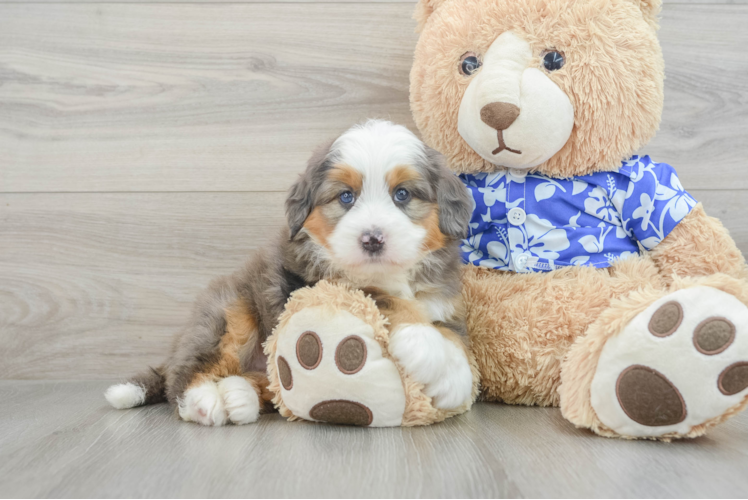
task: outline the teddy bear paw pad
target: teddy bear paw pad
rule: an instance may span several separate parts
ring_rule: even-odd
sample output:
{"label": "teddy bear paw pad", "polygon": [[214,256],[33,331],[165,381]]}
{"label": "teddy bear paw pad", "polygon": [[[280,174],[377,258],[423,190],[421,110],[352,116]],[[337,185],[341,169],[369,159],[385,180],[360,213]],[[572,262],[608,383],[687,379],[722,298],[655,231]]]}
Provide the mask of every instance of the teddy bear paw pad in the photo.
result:
{"label": "teddy bear paw pad", "polygon": [[277,350],[275,360],[283,403],[296,416],[304,419],[330,423],[366,426],[400,426],[405,410],[405,392],[399,371],[394,362],[385,357],[370,325],[347,311],[332,312],[323,307],[307,307],[292,316],[282,331],[278,332]]}
{"label": "teddy bear paw pad", "polygon": [[637,316],[618,334],[607,341],[602,351],[591,387],[592,406],[601,422],[620,435],[636,437],[654,437],[666,435],[686,435],[695,427],[721,416],[744,400],[748,387],[748,307],[731,295],[716,289],[702,286],[679,290],[655,302]]}
{"label": "teddy bear paw pad", "polygon": [[313,419],[324,422],[336,424],[367,426],[372,423],[373,417],[371,410],[364,405],[353,401],[336,400],[334,401],[324,401],[315,405],[310,411],[310,415]]}

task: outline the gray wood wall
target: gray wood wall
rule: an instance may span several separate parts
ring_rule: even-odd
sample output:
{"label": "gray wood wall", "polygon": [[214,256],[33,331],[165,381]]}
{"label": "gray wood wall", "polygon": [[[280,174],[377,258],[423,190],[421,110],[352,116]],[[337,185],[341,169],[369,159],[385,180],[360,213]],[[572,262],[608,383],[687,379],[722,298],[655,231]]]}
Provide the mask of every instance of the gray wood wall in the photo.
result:
{"label": "gray wood wall", "polygon": [[[166,2],[106,1],[0,2],[0,378],[100,379],[120,377],[161,359],[171,337],[188,313],[193,297],[213,276],[233,271],[257,247],[268,242],[281,224],[283,195],[315,145],[365,117],[384,117],[413,126],[408,107],[408,74],[415,41],[412,2]],[[677,167],[684,185],[729,227],[743,251],[748,251],[748,222],[745,215],[748,186],[748,4],[743,1],[708,2],[670,1],[663,12],[661,36],[667,66],[666,105],[661,132],[645,152]]]}

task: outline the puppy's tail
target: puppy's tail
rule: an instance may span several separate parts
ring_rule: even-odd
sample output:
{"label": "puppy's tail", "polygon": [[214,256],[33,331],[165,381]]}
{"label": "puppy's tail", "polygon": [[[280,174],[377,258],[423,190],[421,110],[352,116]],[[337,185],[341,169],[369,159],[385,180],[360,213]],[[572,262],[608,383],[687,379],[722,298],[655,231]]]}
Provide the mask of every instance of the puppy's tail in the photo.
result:
{"label": "puppy's tail", "polygon": [[105,393],[106,400],[116,409],[124,409],[133,407],[158,403],[166,401],[164,367],[150,369],[137,375],[126,382],[110,386]]}

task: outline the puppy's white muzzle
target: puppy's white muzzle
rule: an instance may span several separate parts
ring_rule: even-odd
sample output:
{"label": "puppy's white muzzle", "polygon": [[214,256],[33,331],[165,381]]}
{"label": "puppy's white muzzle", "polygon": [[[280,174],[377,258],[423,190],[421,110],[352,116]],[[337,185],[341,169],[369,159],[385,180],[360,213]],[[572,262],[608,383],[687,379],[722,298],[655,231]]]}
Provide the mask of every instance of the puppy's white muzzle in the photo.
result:
{"label": "puppy's white muzzle", "polygon": [[[378,196],[367,193],[338,224],[330,239],[335,260],[351,270],[358,268],[363,272],[371,272],[381,265],[385,268],[392,266],[408,267],[416,263],[421,255],[421,246],[426,230],[421,226],[412,224],[408,217],[395,206],[386,192]],[[364,237],[369,234],[368,247],[364,243]]]}

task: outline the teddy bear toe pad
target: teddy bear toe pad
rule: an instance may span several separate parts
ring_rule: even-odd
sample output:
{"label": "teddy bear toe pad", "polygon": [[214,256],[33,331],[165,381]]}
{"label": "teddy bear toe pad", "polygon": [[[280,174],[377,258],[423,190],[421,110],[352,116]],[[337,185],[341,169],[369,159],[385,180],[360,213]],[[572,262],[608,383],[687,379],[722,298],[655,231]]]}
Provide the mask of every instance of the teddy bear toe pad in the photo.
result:
{"label": "teddy bear toe pad", "polygon": [[293,315],[278,336],[276,361],[283,402],[293,414],[304,419],[339,424],[370,426],[401,426],[406,403],[405,392],[398,369],[390,359],[385,358],[371,326],[347,311],[331,312],[323,307],[308,307]]}
{"label": "teddy bear toe pad", "polygon": [[679,290],[655,302],[642,312],[617,335],[608,340],[602,351],[591,387],[592,406],[601,422],[620,435],[636,437],[655,437],[670,434],[685,435],[694,427],[722,415],[742,401],[748,390],[748,308],[733,296],[716,289],[702,286]]}

